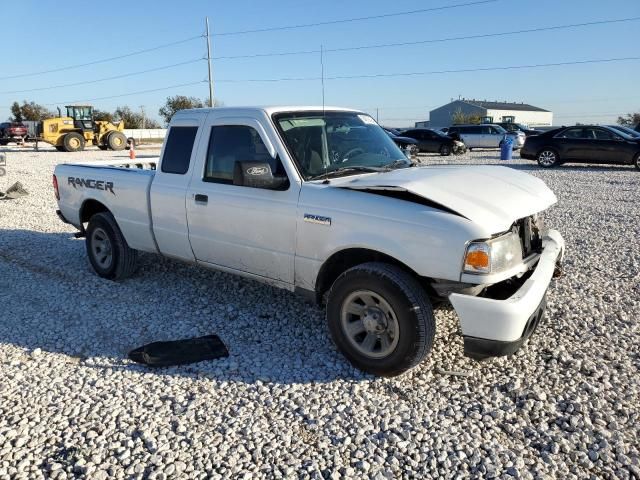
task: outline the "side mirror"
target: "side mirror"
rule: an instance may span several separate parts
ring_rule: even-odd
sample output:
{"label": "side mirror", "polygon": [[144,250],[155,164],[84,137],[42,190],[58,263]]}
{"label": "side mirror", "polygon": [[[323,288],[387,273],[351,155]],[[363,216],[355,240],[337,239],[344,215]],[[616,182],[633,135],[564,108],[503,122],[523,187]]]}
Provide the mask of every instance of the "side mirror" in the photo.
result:
{"label": "side mirror", "polygon": [[243,186],[247,187],[274,190],[284,190],[288,188],[289,182],[286,175],[273,175],[270,164],[266,162],[242,161],[236,161],[234,167],[233,184],[239,186]]}

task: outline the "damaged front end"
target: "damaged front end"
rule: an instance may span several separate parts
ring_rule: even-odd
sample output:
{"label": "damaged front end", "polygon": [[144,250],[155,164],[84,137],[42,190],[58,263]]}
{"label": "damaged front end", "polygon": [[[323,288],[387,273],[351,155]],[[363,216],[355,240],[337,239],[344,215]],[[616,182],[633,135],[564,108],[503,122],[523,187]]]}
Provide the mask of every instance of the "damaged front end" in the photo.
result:
{"label": "damaged front end", "polygon": [[544,316],[546,305],[546,293],[552,278],[561,275],[561,261],[564,251],[564,241],[558,231],[545,229],[540,215],[533,215],[516,221],[510,230],[485,241],[469,242],[459,283],[439,279],[431,282],[432,290],[441,298],[449,301],[459,316],[466,355],[477,359],[513,354],[531,336]]}

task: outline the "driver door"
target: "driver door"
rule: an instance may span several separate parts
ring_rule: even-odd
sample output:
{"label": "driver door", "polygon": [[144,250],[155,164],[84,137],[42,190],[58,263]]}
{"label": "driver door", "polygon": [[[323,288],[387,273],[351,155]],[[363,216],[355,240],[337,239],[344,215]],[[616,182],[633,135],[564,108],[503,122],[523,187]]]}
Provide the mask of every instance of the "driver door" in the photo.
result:
{"label": "driver door", "polygon": [[[201,170],[194,172],[186,197],[190,243],[197,261],[203,263],[293,285],[297,203],[300,185],[289,172],[285,171],[274,145],[261,124],[257,120],[249,118],[214,118],[206,123],[199,158],[205,157],[204,164],[200,163]],[[290,180],[287,190],[279,191],[233,185],[233,169],[237,161],[269,162],[272,171],[286,174]]]}

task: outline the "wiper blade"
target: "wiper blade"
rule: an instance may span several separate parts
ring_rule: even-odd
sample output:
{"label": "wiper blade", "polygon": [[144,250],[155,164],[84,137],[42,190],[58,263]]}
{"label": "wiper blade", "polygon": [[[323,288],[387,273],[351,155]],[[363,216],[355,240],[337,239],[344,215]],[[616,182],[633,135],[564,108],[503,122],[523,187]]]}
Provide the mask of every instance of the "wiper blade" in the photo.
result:
{"label": "wiper blade", "polygon": [[407,159],[399,159],[383,166],[383,168],[388,169],[393,169],[401,167],[408,167],[412,166],[412,163]]}
{"label": "wiper blade", "polygon": [[320,179],[329,178],[333,175],[348,172],[356,172],[375,173],[388,171],[388,168],[384,167],[378,167],[356,166],[352,166],[350,167],[340,167],[336,169],[333,169],[321,174],[311,177],[310,180],[316,180]]}

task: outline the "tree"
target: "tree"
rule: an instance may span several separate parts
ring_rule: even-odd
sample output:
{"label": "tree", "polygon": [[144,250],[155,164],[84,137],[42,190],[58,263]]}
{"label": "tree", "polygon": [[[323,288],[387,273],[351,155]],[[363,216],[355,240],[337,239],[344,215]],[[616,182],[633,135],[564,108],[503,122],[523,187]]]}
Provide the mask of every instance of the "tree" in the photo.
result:
{"label": "tree", "polygon": [[104,111],[97,109],[93,109],[94,120],[103,121],[108,121],[113,123],[115,121],[115,117],[114,114],[106,111]]}
{"label": "tree", "polygon": [[619,116],[617,122],[620,125],[625,126],[634,127],[640,123],[640,112],[635,113],[630,113],[623,116]]}
{"label": "tree", "polygon": [[[172,97],[168,97],[164,105],[159,110],[159,115],[164,118],[166,124],[168,124],[177,111],[185,109],[198,108],[202,108],[208,103],[195,97],[190,97],[179,95]],[[223,106],[222,102],[215,100],[214,105],[217,106]]]}
{"label": "tree", "polygon": [[21,122],[23,121],[22,112],[19,103],[16,101],[12,103],[11,110],[12,116],[8,119],[11,121],[17,122]]}
{"label": "tree", "polygon": [[11,108],[12,116],[11,121],[40,121],[45,119],[54,117],[55,114],[42,105],[36,103],[32,101],[30,102],[23,100],[22,106],[17,102],[13,102]]}
{"label": "tree", "polygon": [[481,124],[481,119],[480,115],[472,113],[467,114],[463,112],[459,107],[451,116],[452,124]]}

